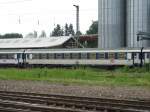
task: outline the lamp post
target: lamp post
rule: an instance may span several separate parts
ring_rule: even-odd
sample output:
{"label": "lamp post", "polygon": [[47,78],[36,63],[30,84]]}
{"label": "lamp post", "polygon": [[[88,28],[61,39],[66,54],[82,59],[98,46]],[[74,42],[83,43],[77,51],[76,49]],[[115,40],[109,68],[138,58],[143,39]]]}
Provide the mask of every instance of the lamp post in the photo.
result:
{"label": "lamp post", "polygon": [[76,34],[78,34],[79,30],[79,5],[74,5],[72,6],[76,7]]}
{"label": "lamp post", "polygon": [[76,9],[76,31],[77,43],[77,47],[79,44],[79,27],[80,29],[79,24],[79,5],[73,5]]}

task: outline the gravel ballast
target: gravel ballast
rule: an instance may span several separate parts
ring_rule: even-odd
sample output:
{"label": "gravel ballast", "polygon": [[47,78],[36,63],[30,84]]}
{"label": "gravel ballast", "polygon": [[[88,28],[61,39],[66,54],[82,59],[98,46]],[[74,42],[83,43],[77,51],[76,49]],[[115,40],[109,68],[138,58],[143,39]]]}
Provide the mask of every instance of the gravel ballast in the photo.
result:
{"label": "gravel ballast", "polygon": [[146,87],[126,87],[108,86],[93,86],[81,85],[83,86],[75,85],[70,85],[56,84],[52,84],[47,82],[29,81],[19,81],[5,80],[1,80],[0,83],[0,90],[3,91],[9,91],[26,92],[38,93],[51,94],[61,94],[79,96],[96,97],[104,97],[111,98],[128,99],[143,99],[150,100],[150,88]]}

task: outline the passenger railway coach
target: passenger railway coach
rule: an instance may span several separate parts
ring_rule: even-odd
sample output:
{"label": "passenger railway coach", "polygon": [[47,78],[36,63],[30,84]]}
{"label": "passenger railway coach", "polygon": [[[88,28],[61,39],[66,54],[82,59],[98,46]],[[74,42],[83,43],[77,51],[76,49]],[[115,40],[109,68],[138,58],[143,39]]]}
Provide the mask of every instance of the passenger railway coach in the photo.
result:
{"label": "passenger railway coach", "polygon": [[143,50],[139,49],[128,49],[108,50],[88,49],[27,49],[25,50],[0,50],[0,64],[3,65],[8,65],[23,66],[21,65],[44,66],[52,65],[56,66],[58,65],[65,66],[82,65],[101,66],[120,66],[125,65],[132,66],[136,64],[137,65],[141,64],[141,62],[145,63],[149,63],[150,61],[150,50],[146,49]]}

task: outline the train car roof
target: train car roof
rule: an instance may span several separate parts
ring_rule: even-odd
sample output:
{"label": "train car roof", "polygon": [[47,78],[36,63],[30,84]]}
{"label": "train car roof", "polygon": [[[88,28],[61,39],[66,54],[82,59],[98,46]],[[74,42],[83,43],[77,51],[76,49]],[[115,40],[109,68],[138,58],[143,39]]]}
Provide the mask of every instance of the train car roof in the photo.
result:
{"label": "train car roof", "polygon": [[[81,52],[86,53],[91,52],[95,53],[93,52],[141,52],[141,48],[128,48],[112,49],[102,49],[94,48],[94,49],[92,48],[88,49],[90,48],[86,49],[88,48],[84,48],[80,49],[0,49],[0,53],[24,53],[22,52],[29,53],[69,53],[71,52],[76,53],[80,52],[81,54]],[[150,52],[150,49],[148,48],[144,49],[143,48],[143,52]]]}
{"label": "train car roof", "polygon": [[0,50],[0,53],[22,53],[26,51],[24,50],[20,50],[16,49],[18,50]]}
{"label": "train car roof", "polygon": [[75,52],[73,53],[81,52],[85,53],[84,52],[86,53],[87,52],[140,52],[140,49],[138,48],[130,49],[132,48],[128,49],[130,48],[115,49],[96,49],[98,48],[94,49],[88,49],[85,48],[81,49],[30,49],[26,50],[26,53],[64,53]]}
{"label": "train car roof", "polygon": [[0,39],[0,49],[25,49],[40,48],[47,48],[59,46],[63,44],[71,38],[73,37],[69,36],[62,36],[60,37],[55,37],[39,38],[23,38],[7,39]]}

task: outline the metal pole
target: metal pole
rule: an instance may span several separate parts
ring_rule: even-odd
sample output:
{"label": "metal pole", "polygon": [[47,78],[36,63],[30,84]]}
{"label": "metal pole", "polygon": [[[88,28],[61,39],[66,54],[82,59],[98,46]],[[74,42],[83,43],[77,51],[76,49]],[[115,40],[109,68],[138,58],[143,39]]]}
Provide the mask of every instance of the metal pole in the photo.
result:
{"label": "metal pole", "polygon": [[143,51],[144,47],[141,48],[140,58],[141,62],[140,63],[140,67],[143,67],[143,62],[144,56]]}
{"label": "metal pole", "polygon": [[72,6],[76,7],[76,34],[78,34],[79,30],[79,5],[74,5]]}
{"label": "metal pole", "polygon": [[79,6],[77,6],[77,34],[79,34]]}
{"label": "metal pole", "polygon": [[76,30],[77,42],[77,47],[79,44],[79,32],[80,28],[79,23],[79,5],[74,5],[72,6],[76,7]]}

